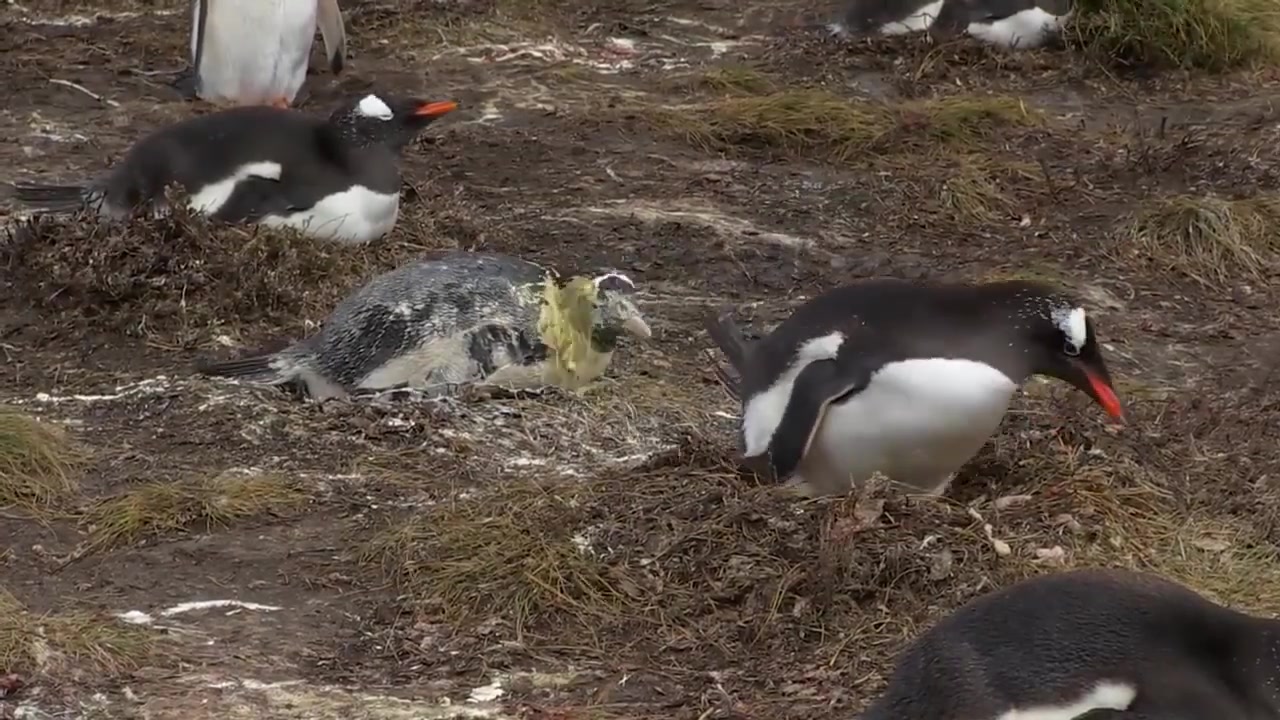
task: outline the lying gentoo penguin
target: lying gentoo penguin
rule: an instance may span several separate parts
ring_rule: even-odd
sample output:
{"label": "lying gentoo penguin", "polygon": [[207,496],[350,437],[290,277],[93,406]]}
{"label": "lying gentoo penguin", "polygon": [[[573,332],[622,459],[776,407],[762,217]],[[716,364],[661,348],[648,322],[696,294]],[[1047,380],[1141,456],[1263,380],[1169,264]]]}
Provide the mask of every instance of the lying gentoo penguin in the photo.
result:
{"label": "lying gentoo penguin", "polygon": [[[1048,40],[1061,32],[1073,14],[1069,0],[946,0],[954,8],[955,20],[949,20],[950,12],[944,12],[938,21],[944,32],[962,30],[969,35],[985,42],[1008,49],[1032,49],[1043,46]],[[1049,9],[1061,6],[1062,14],[1053,15]]]}
{"label": "lying gentoo penguin", "polygon": [[345,26],[336,0],[192,0],[191,57],[190,77],[179,83],[180,88],[201,99],[218,104],[289,106],[295,99],[305,80],[317,24],[321,31],[331,72],[336,75],[344,68],[346,51]]}
{"label": "lying gentoo penguin", "polygon": [[14,185],[14,197],[39,212],[71,212],[87,209],[110,219],[123,219],[142,208],[162,214],[165,187],[174,183],[187,191],[189,208],[219,221],[295,228],[312,237],[355,243],[366,242],[387,234],[398,218],[400,185],[399,158],[400,150],[433,120],[457,108],[456,102],[380,97],[371,93],[342,105],[326,119],[293,110],[261,106],[234,108],[195,117],[164,128],[138,141],[108,173],[85,185]]}
{"label": "lying gentoo penguin", "polygon": [[831,30],[839,34],[845,33],[893,35],[924,31],[938,37],[966,33],[982,41],[1010,49],[1029,49],[1041,46],[1052,36],[1062,30],[1072,13],[1068,6],[1061,15],[1055,15],[1045,9],[1070,4],[1068,0],[851,0],[846,9],[843,22],[832,25]]}
{"label": "lying gentoo penguin", "polygon": [[1088,393],[1115,419],[1125,418],[1099,348],[1092,321],[1077,301],[1047,286],[1023,280],[975,284],[914,282],[874,278],[838,288],[808,301],[759,341],[747,343],[726,312],[708,322],[709,332],[732,366],[732,373],[721,373],[726,385],[743,404],[740,441],[747,462],[766,460],[775,478],[808,495],[843,494],[878,472],[916,492],[941,493],[959,468],[975,455],[997,428],[1019,385],[1034,373],[1059,378]]}
{"label": "lying gentoo penguin", "polygon": [[926,631],[900,655],[886,691],[862,714],[861,720],[1253,720],[1280,718],[1280,622],[1221,607],[1183,586],[1154,575],[1118,569],[1086,569],[1041,575],[974,599]]}
{"label": "lying gentoo penguin", "polygon": [[325,321],[320,332],[277,353],[197,365],[198,372],[269,385],[302,383],[311,399],[322,400],[366,390],[414,389],[444,395],[457,385],[476,383],[512,389],[547,387],[580,388],[605,373],[623,331],[645,340],[652,332],[634,302],[635,286],[627,276],[613,271],[598,276],[563,279],[534,264],[502,255],[452,252],[435,259],[416,262],[376,277],[338,305]]}

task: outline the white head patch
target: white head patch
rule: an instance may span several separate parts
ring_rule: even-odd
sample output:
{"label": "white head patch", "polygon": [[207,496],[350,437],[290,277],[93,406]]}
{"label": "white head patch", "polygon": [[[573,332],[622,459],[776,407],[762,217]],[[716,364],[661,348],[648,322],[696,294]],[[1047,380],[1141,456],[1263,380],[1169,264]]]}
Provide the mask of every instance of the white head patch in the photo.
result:
{"label": "white head patch", "polygon": [[379,119],[384,121],[389,120],[393,117],[393,113],[390,107],[380,98],[373,94],[369,94],[360,101],[356,108],[358,113],[366,117]]}
{"label": "white head patch", "polygon": [[634,282],[626,275],[619,272],[608,272],[593,279],[594,286],[598,289],[602,283],[611,278],[614,278],[622,282],[627,286],[634,289]]}
{"label": "white head patch", "polygon": [[1074,346],[1077,351],[1083,348],[1087,341],[1086,311],[1081,307],[1063,308],[1052,311],[1053,322],[1063,333],[1068,343]]}

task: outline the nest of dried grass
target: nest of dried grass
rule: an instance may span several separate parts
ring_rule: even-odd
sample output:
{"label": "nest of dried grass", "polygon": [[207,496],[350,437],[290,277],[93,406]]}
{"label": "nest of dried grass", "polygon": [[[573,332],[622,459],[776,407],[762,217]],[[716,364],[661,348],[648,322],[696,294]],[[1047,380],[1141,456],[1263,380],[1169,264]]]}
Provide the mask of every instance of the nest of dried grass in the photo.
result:
{"label": "nest of dried grass", "polygon": [[45,313],[54,324],[77,323],[136,336],[157,336],[164,343],[194,345],[216,332],[258,325],[301,331],[307,321],[320,320],[351,289],[372,275],[394,267],[411,249],[385,242],[354,247],[307,239],[294,232],[214,223],[184,211],[178,201],[173,216],[162,218],[139,217],[126,223],[109,223],[83,216],[44,216],[28,221],[0,251],[12,301],[21,301]]}

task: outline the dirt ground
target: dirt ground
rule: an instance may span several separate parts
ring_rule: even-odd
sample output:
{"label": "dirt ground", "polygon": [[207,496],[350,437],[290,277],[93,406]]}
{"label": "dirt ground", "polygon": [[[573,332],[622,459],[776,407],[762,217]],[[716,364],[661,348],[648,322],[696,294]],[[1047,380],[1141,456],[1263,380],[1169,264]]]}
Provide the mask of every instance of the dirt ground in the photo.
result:
{"label": "dirt ground", "polygon": [[[1246,200],[1280,192],[1280,87],[1274,74],[1197,75],[1118,71],[1061,48],[1010,55],[963,41],[832,42],[804,28],[824,11],[789,3],[670,0],[410,2],[344,2],[353,57],[343,75],[312,74],[304,109],[326,113],[338,97],[371,89],[457,99],[463,106],[405,152],[409,194],[400,227],[384,244],[300,269],[287,251],[209,266],[206,285],[164,285],[164,268],[190,268],[181,236],[112,254],[122,238],[61,227],[59,245],[12,254],[0,273],[0,402],[65,428],[88,455],[77,466],[78,491],[56,510],[0,510],[0,588],[14,597],[41,652],[6,658],[23,687],[0,700],[0,718],[849,718],[881,688],[896,652],[932,620],[983,591],[1062,566],[1113,565],[1153,569],[1254,613],[1280,612],[1277,420],[1275,255],[1222,243],[1216,253],[1176,252],[1151,226],[1176,231],[1193,222],[1153,219],[1186,196]],[[817,291],[868,275],[1051,278],[1073,287],[1088,301],[1132,422],[1115,427],[1082,395],[1048,381],[1029,384],[994,441],[966,468],[945,501],[880,495],[805,503],[762,486],[734,464],[733,407],[711,376],[702,318],[727,303],[760,328]],[[413,253],[456,247],[511,253],[566,270],[622,268],[640,283],[654,339],[625,346],[607,380],[585,394],[425,403],[300,403],[286,394],[193,377],[193,360],[300,337],[363,278]],[[0,111],[0,159],[14,178],[72,180],[99,172],[149,129],[199,111],[164,85],[186,56],[186,15],[178,4],[30,2],[0,6],[0,69],[10,90]],[[863,138],[801,101],[833,97],[886,110],[884,130]],[[176,497],[165,519],[125,518],[132,501]],[[795,106],[787,122],[760,119],[761,107]],[[105,293],[102,278],[118,270],[130,292]],[[936,108],[969,107],[958,120]]]}

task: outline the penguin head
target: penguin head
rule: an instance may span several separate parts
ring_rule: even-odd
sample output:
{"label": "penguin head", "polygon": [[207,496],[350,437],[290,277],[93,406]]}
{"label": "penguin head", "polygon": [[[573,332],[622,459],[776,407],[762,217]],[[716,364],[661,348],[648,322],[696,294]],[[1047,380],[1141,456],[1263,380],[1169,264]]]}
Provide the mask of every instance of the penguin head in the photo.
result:
{"label": "penguin head", "polygon": [[436,119],[459,108],[455,101],[431,101],[415,98],[390,97],[371,93],[355,99],[335,111],[330,118],[330,123],[338,129],[343,138],[360,146],[384,145],[398,151],[410,142],[424,128]]}
{"label": "penguin head", "polygon": [[592,342],[601,350],[613,349],[622,333],[627,333],[639,339],[651,338],[651,330],[635,302],[636,288],[632,280],[621,272],[611,271],[592,279],[595,296],[594,308],[592,312]]}
{"label": "penguin head", "polygon": [[1030,373],[1048,376],[1064,381],[1087,394],[1115,419],[1123,421],[1126,415],[1116,393],[1098,342],[1094,326],[1085,309],[1072,299],[1045,288],[1036,287],[1020,296],[1017,306],[1015,326],[1023,337]]}

